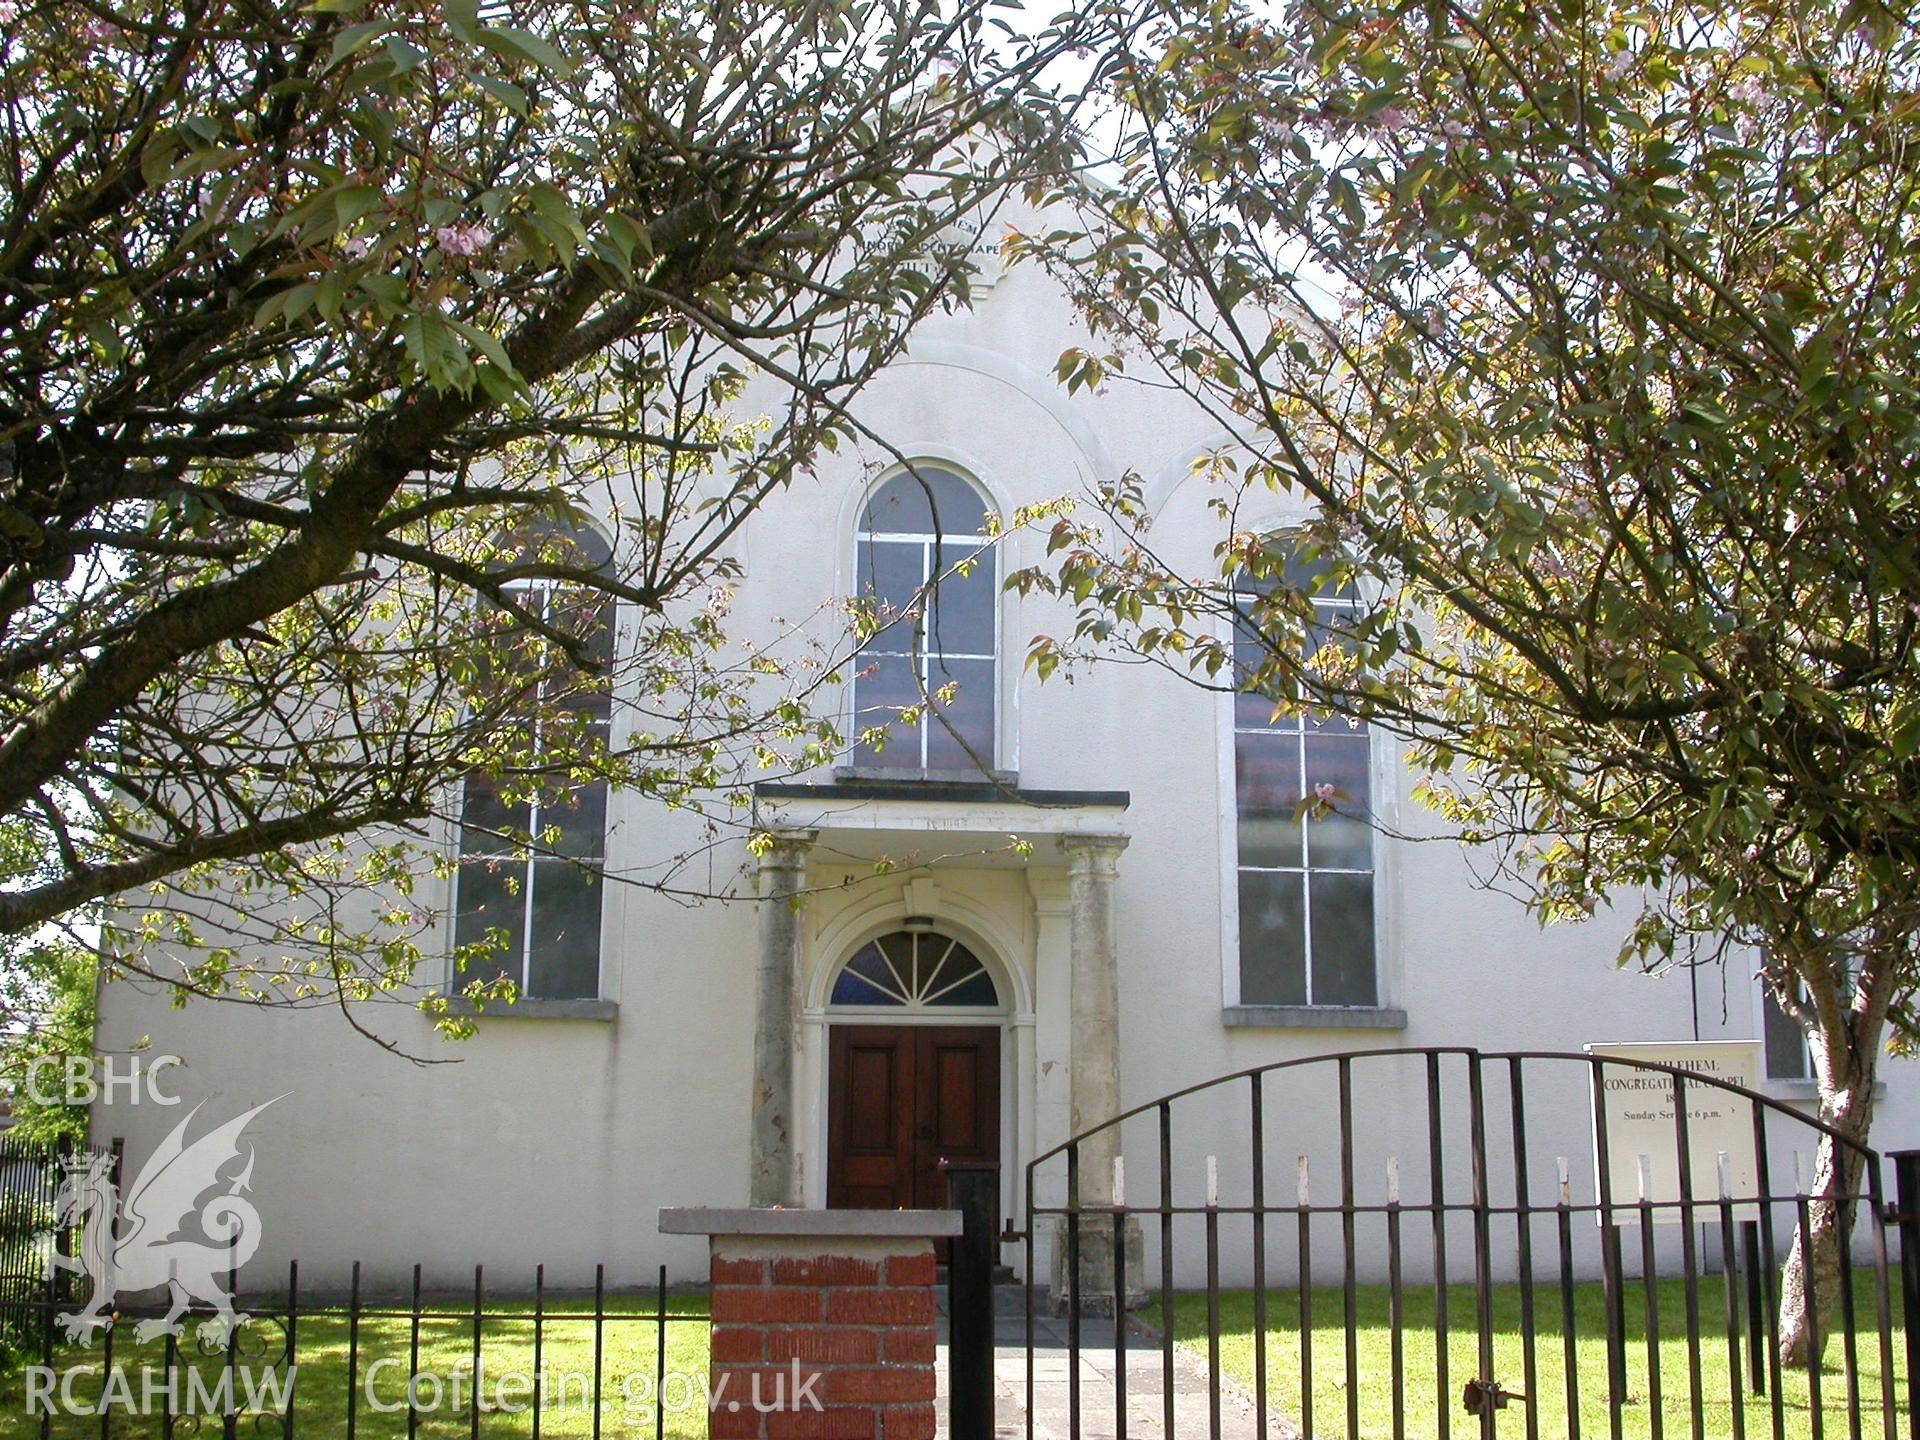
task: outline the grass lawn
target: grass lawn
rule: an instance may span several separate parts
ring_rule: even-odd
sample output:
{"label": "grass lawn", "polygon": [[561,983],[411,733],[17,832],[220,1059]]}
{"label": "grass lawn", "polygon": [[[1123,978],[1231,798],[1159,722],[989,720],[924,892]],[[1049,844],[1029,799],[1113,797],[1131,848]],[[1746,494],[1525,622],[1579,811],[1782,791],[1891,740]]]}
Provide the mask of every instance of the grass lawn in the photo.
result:
{"label": "grass lawn", "polygon": [[[656,1416],[654,1382],[659,1326],[645,1319],[618,1319],[654,1313],[653,1296],[608,1298],[602,1353],[603,1434],[653,1436]],[[593,1328],[590,1304],[547,1302],[541,1364],[546,1376],[539,1434],[561,1440],[592,1436]],[[348,1393],[348,1325],[344,1315],[301,1313],[297,1328],[298,1370],[293,1396],[297,1436],[344,1436]],[[410,1320],[361,1317],[355,1435],[373,1440],[405,1437]],[[533,1374],[532,1306],[490,1301],[481,1334],[486,1388],[478,1432],[485,1437],[531,1436],[532,1416],[497,1409],[501,1381]],[[708,1325],[703,1318],[667,1323],[665,1434],[678,1440],[705,1440],[707,1430]],[[156,1394],[149,1414],[110,1409],[108,1436],[159,1438],[164,1341],[135,1345],[129,1324],[123,1324],[113,1344],[113,1368],[126,1373],[135,1409],[142,1407],[142,1374],[150,1366]],[[451,1306],[426,1314],[421,1325],[419,1372],[445,1383],[471,1365],[472,1321]],[[433,1382],[422,1380],[419,1435],[449,1439],[470,1434],[470,1381],[464,1378],[458,1406],[444,1392],[432,1410]],[[28,1413],[24,1370],[16,1364],[0,1380],[0,1440],[27,1440],[40,1434],[40,1415]],[[102,1348],[95,1343],[56,1348],[54,1369],[85,1371],[71,1391],[85,1409],[96,1409],[102,1388]],[[262,1350],[283,1346],[281,1326],[258,1320],[242,1330],[237,1367],[259,1378],[283,1373],[284,1365],[270,1365]],[[51,1433],[58,1437],[100,1436],[97,1415],[55,1413]],[[190,1333],[179,1349],[183,1369],[189,1356],[208,1384],[216,1383],[222,1361],[201,1355]],[[270,1420],[242,1419],[242,1435],[278,1436],[278,1416]],[[669,1312],[704,1317],[703,1298],[669,1299]],[[528,1403],[527,1387],[510,1380],[503,1396],[509,1405]],[[391,1362],[375,1374],[369,1391],[369,1369],[382,1359]],[[197,1433],[219,1435],[217,1420]],[[401,1407],[383,1414],[372,1403]],[[182,1421],[175,1434],[195,1433]],[[236,1387],[245,1410],[245,1383]],[[522,1311],[525,1321],[503,1313]]]}
{"label": "grass lawn", "polygon": [[[1386,1287],[1361,1287],[1358,1297],[1359,1422],[1362,1436],[1393,1437],[1389,1297]],[[1313,1433],[1324,1436],[1345,1434],[1347,1398],[1342,1292],[1316,1290],[1312,1302]],[[1602,1440],[1610,1434],[1602,1292],[1598,1285],[1576,1287],[1574,1375],[1579,1436]],[[1412,1440],[1437,1437],[1434,1308],[1431,1287],[1408,1287],[1404,1338],[1405,1434]],[[1690,1435],[1690,1379],[1683,1285],[1669,1280],[1658,1284],[1659,1415],[1666,1437]],[[1535,1406],[1540,1436],[1572,1435],[1558,1287],[1536,1288]],[[1699,1283],[1702,1338],[1699,1361],[1704,1434],[1735,1435],[1720,1276]],[[1297,1422],[1302,1414],[1299,1316],[1293,1291],[1269,1292],[1266,1347],[1269,1400],[1274,1414]],[[1477,1436],[1479,1423],[1461,1409],[1461,1387],[1479,1372],[1473,1288],[1449,1289],[1448,1393],[1444,1398],[1453,1437]],[[1632,1279],[1627,1293],[1627,1402],[1621,1412],[1624,1437],[1652,1437],[1654,1428],[1642,1288]],[[1857,1284],[1861,1403],[1866,1437],[1879,1436],[1881,1367],[1871,1272],[1861,1272]],[[1221,1370],[1250,1395],[1254,1386],[1253,1300],[1250,1292],[1222,1295]],[[1494,1293],[1494,1377],[1507,1391],[1526,1391],[1518,1287],[1502,1286]],[[1827,1345],[1819,1411],[1826,1437],[1846,1437],[1848,1410],[1841,1338],[1835,1334]],[[1810,1438],[1815,1432],[1808,1374],[1788,1372],[1782,1395],[1783,1435]],[[1206,1296],[1187,1293],[1175,1299],[1175,1338],[1204,1362],[1208,1349]],[[1747,1396],[1744,1408],[1745,1435],[1761,1440],[1773,1436],[1772,1399]],[[1526,1435],[1525,1407],[1517,1399],[1497,1416],[1502,1436]],[[1905,1415],[1903,1338],[1895,1331],[1896,1400]],[[1900,1320],[1897,1278],[1892,1299],[1896,1327]],[[1157,1324],[1158,1308],[1151,1305],[1142,1318]]]}

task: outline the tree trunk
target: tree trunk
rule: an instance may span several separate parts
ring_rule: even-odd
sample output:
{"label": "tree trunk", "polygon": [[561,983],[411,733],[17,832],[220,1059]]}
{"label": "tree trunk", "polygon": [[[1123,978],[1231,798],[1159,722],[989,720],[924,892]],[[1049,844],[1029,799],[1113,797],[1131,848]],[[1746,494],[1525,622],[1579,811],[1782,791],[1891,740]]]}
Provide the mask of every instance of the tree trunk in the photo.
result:
{"label": "tree trunk", "polygon": [[[1840,1314],[1839,1279],[1844,1250],[1843,1237],[1851,1233],[1853,1204],[1841,1198],[1857,1196],[1861,1182],[1862,1158],[1860,1151],[1823,1134],[1817,1149],[1808,1207],[1811,1237],[1797,1225],[1781,1278],[1780,1323],[1782,1362],[1785,1366],[1811,1368],[1814,1321],[1823,1335],[1834,1334]],[[1851,1140],[1863,1144],[1870,1126],[1874,1064],[1869,1054],[1862,1079],[1838,1093],[1828,1094],[1823,1083],[1819,1117]]]}
{"label": "tree trunk", "polygon": [[1800,1008],[1819,1092],[1819,1118],[1851,1144],[1824,1133],[1817,1148],[1807,1210],[1809,1225],[1797,1228],[1781,1277],[1779,1324],[1782,1364],[1809,1369],[1819,1360],[1812,1343],[1816,1327],[1822,1336],[1834,1334],[1841,1322],[1839,1282],[1841,1264],[1852,1262],[1844,1242],[1850,1237],[1862,1181],[1862,1150],[1869,1132],[1878,1059],[1896,968],[1884,956],[1868,958],[1850,984],[1831,985],[1831,976],[1806,976],[1809,999]]}

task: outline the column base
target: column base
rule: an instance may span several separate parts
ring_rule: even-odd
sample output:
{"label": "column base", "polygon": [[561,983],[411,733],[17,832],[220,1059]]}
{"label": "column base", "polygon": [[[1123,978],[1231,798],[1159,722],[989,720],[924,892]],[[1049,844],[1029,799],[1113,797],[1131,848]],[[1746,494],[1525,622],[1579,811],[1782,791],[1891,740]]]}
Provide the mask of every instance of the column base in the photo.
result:
{"label": "column base", "polygon": [[[1082,1215],[1080,1223],[1080,1299],[1082,1315],[1109,1316],[1114,1315],[1114,1251],[1111,1219],[1103,1214]],[[1125,1308],[1130,1311],[1143,1308],[1149,1299],[1143,1283],[1144,1272],[1142,1231],[1137,1217],[1129,1217],[1124,1221]],[[1065,1219],[1058,1219],[1049,1296],[1054,1315],[1066,1315],[1069,1308],[1067,1225]]]}

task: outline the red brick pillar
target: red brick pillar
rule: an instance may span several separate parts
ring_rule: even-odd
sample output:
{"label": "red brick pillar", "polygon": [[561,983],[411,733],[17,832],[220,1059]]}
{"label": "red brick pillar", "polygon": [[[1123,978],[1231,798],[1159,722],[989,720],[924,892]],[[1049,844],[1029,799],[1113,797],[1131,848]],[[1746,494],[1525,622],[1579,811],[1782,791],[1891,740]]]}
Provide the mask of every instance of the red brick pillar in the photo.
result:
{"label": "red brick pillar", "polygon": [[715,1440],[933,1440],[936,1421],[934,1238],[959,1234],[961,1216],[951,1211],[842,1211],[673,1209],[660,1212],[663,1233],[709,1235],[712,1327],[710,1436]]}

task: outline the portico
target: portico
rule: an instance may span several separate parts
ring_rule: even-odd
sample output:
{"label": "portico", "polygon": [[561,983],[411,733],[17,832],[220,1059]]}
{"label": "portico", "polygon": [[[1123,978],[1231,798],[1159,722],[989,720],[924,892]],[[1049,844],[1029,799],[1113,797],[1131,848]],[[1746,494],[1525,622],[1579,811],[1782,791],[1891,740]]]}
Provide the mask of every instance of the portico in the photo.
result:
{"label": "portico", "polygon": [[[1017,1214],[1027,1159],[1118,1110],[1121,1096],[1120,967],[1125,962],[1115,929],[1115,889],[1125,848],[1125,792],[1025,791],[988,782],[864,782],[760,786],[761,823],[775,838],[757,862],[761,900],[756,962],[750,1192],[753,1205],[824,1205],[852,1193],[833,1172],[860,1159],[864,1203],[885,1204],[886,1189],[872,1189],[893,1136],[913,1149],[925,1174],[929,1148],[971,1156],[984,1145],[1000,1168],[1003,1212]],[[1088,1155],[1082,1182],[1090,1200],[1109,1194],[1112,1160]]]}

